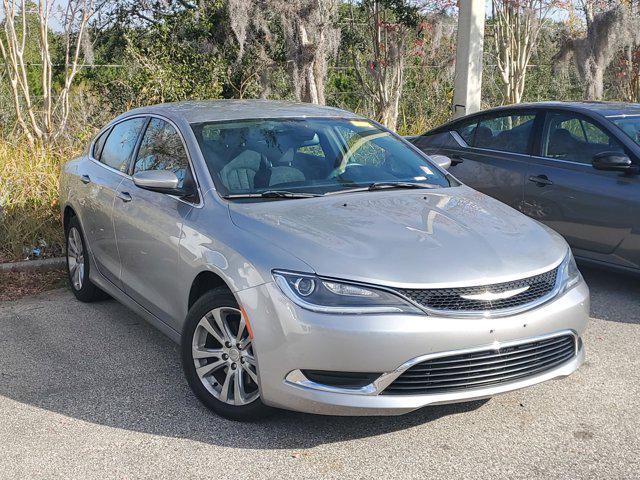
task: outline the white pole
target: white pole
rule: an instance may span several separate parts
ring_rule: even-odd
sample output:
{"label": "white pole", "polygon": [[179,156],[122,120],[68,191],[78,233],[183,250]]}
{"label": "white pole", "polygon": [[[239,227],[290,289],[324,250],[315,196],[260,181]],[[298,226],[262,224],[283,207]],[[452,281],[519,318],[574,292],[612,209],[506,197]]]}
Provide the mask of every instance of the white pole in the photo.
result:
{"label": "white pole", "polygon": [[485,15],[485,0],[460,0],[457,40],[453,108],[454,118],[466,115],[480,110],[482,77],[483,50]]}

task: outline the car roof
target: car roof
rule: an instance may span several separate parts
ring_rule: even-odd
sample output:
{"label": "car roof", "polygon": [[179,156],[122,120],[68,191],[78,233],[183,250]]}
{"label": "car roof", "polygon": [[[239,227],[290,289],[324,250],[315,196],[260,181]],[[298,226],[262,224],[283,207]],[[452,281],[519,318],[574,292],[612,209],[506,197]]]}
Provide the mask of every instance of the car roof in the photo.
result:
{"label": "car roof", "polygon": [[553,108],[577,112],[590,113],[606,117],[615,116],[640,115],[640,104],[636,103],[610,102],[594,101],[546,101],[542,102],[533,102],[507,105],[495,107],[480,111],[461,117],[453,119],[424,133],[427,134],[439,133],[447,130],[453,125],[478,116],[487,114],[526,109],[540,109]]}
{"label": "car roof", "polygon": [[631,115],[640,114],[640,104],[636,103],[613,102],[597,101],[549,101],[545,102],[537,102],[525,103],[495,108],[497,110],[501,109],[526,108],[559,108],[577,111],[590,111],[605,116],[623,114],[629,114]]}
{"label": "car roof", "polygon": [[174,120],[181,120],[191,123],[213,122],[252,119],[283,118],[300,118],[323,117],[362,118],[355,114],[338,108],[295,102],[254,99],[252,100],[222,100],[188,101],[161,104],[137,108],[129,111],[118,117],[119,119],[133,115],[148,114],[158,114]]}

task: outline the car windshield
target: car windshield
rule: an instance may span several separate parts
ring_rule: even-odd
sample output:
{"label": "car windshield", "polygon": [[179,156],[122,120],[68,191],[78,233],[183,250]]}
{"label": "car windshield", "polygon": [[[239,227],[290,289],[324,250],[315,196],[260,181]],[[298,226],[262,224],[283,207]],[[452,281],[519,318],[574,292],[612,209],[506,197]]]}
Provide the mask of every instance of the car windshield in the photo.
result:
{"label": "car windshield", "polygon": [[640,115],[617,115],[606,117],[624,131],[633,141],[640,145]]}
{"label": "car windshield", "polygon": [[369,121],[361,119],[306,119],[249,120],[192,124],[207,166],[220,193],[226,196],[268,196],[272,198],[290,198],[297,195],[310,194],[320,195],[365,187],[384,188],[434,188],[450,186],[447,177],[422,156],[392,134]]}

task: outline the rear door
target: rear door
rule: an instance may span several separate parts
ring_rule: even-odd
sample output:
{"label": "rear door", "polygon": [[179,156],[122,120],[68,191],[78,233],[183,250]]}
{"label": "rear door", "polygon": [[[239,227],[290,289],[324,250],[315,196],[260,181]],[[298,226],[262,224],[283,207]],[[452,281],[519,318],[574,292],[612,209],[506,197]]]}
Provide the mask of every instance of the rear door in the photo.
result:
{"label": "rear door", "polygon": [[112,218],[114,201],[120,184],[127,176],[128,163],[143,124],[143,119],[135,118],[118,123],[104,132],[96,139],[89,155],[91,160],[82,164],[79,174],[85,190],[82,196],[83,200],[80,217],[89,248],[100,273],[113,283],[119,286],[120,264]]}
{"label": "rear door", "polygon": [[524,213],[546,224],[564,236],[578,255],[630,266],[626,260],[612,255],[630,234],[632,227],[632,217],[640,214],[637,210],[639,204],[638,177],[618,172],[610,172],[595,170],[592,165],[593,156],[598,153],[611,151],[631,154],[602,123],[583,114],[562,110],[551,110],[546,113],[537,150],[538,155],[533,157],[527,174],[525,193]]}
{"label": "rear door", "polygon": [[[122,261],[122,280],[125,292],[136,301],[161,319],[175,320],[173,328],[179,328],[180,312],[184,299],[176,297],[176,293],[183,290],[176,289],[176,273],[178,265],[178,250],[184,220],[200,199],[184,200],[171,195],[145,190],[136,186],[131,177],[126,177],[120,185],[114,211],[114,219],[118,248]],[[193,178],[185,145],[176,127],[164,119],[152,116],[142,138],[132,166],[132,174],[142,171],[155,170],[169,170],[175,173],[182,182],[189,177]]]}
{"label": "rear door", "polygon": [[417,137],[413,143],[427,153],[438,153],[450,157],[452,161],[450,172],[464,183],[515,208],[521,208],[524,196],[524,185],[532,142],[532,138],[537,112],[533,110],[518,109],[520,110],[504,110],[480,115],[455,123],[450,131],[437,134],[430,138]]}

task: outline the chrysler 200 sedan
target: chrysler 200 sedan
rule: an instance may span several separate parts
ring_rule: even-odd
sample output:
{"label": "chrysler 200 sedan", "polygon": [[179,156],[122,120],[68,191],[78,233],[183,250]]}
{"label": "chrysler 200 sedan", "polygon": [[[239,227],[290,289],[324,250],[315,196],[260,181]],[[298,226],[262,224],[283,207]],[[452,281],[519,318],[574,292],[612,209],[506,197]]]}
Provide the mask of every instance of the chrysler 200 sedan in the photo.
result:
{"label": "chrysler 200 sedan", "polygon": [[429,405],[483,398],[572,374],[584,360],[583,334],[589,313],[589,292],[562,237],[519,212],[464,185],[412,145],[372,121],[339,109],[283,102],[251,101],[221,101],[168,104],[133,110],[118,117],[101,130],[84,155],[65,164],[61,179],[61,198],[71,289],[80,301],[92,301],[110,295],[135,311],[180,344],[185,377],[198,398],[218,414],[235,419],[250,419],[265,415],[275,407],[315,413],[352,415],[401,414]]}
{"label": "chrysler 200 sedan", "polygon": [[640,105],[602,102],[543,102],[496,108],[461,118],[411,140],[426,153],[448,156],[452,161],[451,173],[468,185],[518,209],[562,234],[571,246],[578,261],[586,262],[632,273],[640,274]]}

